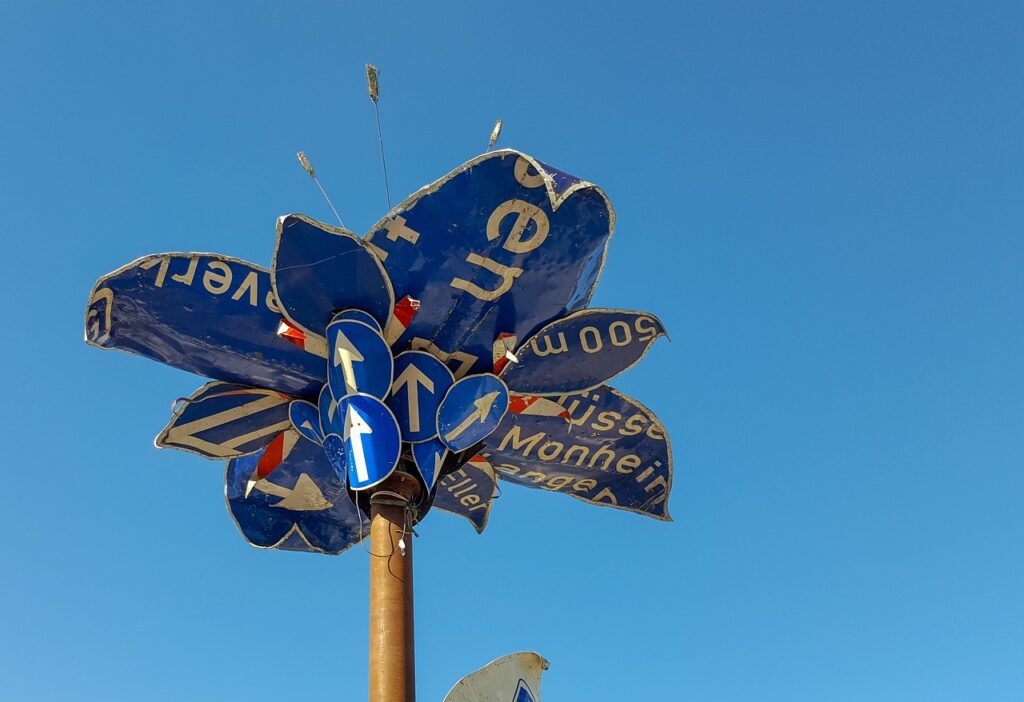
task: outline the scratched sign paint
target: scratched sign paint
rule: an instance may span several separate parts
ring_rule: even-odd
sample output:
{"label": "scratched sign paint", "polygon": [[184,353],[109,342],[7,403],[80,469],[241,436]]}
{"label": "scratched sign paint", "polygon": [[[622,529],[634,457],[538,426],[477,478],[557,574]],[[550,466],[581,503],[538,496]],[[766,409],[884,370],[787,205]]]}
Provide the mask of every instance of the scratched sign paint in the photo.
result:
{"label": "scratched sign paint", "polygon": [[415,193],[370,231],[366,239],[382,259],[398,298],[406,294],[421,301],[421,309],[399,340],[399,345],[436,351],[457,375],[490,370],[492,345],[499,333],[513,333],[524,339],[547,322],[586,305],[597,281],[614,223],[614,213],[603,191],[591,184],[570,177],[553,180],[543,177],[540,164],[527,156],[508,150],[492,152],[463,165],[440,181]]}
{"label": "scratched sign paint", "polygon": [[401,202],[364,237],[300,215],[279,217],[271,269],[212,253],[170,253],[143,257],[99,279],[89,296],[84,324],[87,344],[133,352],[213,380],[178,402],[157,444],[228,462],[225,480],[229,510],[245,539],[259,547],[339,554],[364,534],[353,500],[356,490],[372,488],[397,469],[422,480],[421,516],[432,506],[466,518],[480,532],[486,527],[500,480],[666,519],[673,463],[667,435],[651,411],[605,384],[639,362],[665,330],[655,315],[621,310],[585,309],[601,273],[616,216],[600,188],[519,152],[504,149],[477,157]]}

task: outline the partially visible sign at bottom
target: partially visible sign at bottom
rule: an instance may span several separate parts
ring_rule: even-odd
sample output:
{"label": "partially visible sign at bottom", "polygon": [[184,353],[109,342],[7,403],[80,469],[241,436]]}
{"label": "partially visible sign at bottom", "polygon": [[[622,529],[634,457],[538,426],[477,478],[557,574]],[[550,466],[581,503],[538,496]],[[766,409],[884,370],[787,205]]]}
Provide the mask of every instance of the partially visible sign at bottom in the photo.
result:
{"label": "partially visible sign at bottom", "polygon": [[466,676],[456,683],[446,696],[443,702],[540,702],[540,680],[542,672],[548,669],[549,664],[543,657],[534,652],[518,652],[503,657]]}

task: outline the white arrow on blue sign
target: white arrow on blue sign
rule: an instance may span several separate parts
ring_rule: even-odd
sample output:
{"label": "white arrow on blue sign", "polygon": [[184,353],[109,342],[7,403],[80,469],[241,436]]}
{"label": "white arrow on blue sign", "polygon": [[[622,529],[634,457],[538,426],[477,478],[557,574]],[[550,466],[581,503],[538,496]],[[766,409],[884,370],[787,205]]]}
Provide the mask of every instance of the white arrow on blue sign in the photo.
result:
{"label": "white arrow on blue sign", "polygon": [[509,393],[505,383],[493,374],[480,374],[465,377],[453,384],[444,398],[438,411],[437,426],[440,439],[450,449],[455,452],[465,450],[490,435],[505,416],[509,406]]}
{"label": "white arrow on blue sign", "polygon": [[412,449],[415,464],[426,486],[428,492],[432,490],[437,480],[442,465],[448,450],[444,444],[437,438],[424,442],[413,444]]}
{"label": "white arrow on blue sign", "polygon": [[344,397],[338,403],[337,411],[343,419],[344,427],[342,436],[348,476],[348,486],[354,490],[363,490],[378,484],[389,476],[397,467],[401,450],[401,437],[398,424],[392,412],[382,401],[371,395],[359,393]]}
{"label": "white arrow on blue sign", "polygon": [[289,418],[292,424],[301,436],[318,445],[323,445],[323,434],[320,421],[318,407],[309,402],[302,400],[294,400],[289,405]]}
{"label": "white arrow on blue sign", "polygon": [[327,327],[328,359],[328,383],[335,400],[350,394],[365,393],[380,398],[385,397],[391,386],[393,364],[390,348],[379,331],[363,322],[351,319],[342,319],[331,322]]}
{"label": "white arrow on blue sign", "polygon": [[454,381],[454,376],[445,364],[427,352],[421,351],[406,351],[396,356],[394,362],[394,379],[387,402],[398,420],[404,441],[414,443],[426,441],[437,436],[436,415],[442,400]]}

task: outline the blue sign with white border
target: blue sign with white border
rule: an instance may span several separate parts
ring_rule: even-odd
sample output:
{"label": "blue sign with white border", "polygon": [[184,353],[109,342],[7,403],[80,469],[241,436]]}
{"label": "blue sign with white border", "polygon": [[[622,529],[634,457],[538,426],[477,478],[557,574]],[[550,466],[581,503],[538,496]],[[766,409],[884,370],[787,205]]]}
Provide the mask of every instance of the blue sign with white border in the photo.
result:
{"label": "blue sign with white border", "polygon": [[394,362],[394,378],[387,404],[393,411],[399,423],[404,441],[414,443],[426,441],[437,436],[436,415],[442,400],[454,381],[453,373],[443,363],[427,352],[421,351],[407,351],[396,355]]}
{"label": "blue sign with white border", "polygon": [[464,450],[484,439],[493,432],[507,412],[509,404],[509,391],[502,380],[490,373],[465,377],[452,385],[441,404],[438,412],[437,425],[439,438],[449,449],[455,452]]}
{"label": "blue sign with white border", "polygon": [[342,398],[338,403],[337,411],[344,424],[342,436],[348,476],[348,486],[354,490],[363,490],[378,484],[389,476],[397,466],[401,451],[401,436],[397,421],[389,408],[380,400],[369,394],[354,394]]}
{"label": "blue sign with white border", "polygon": [[335,400],[356,393],[366,393],[382,399],[386,396],[391,386],[393,363],[390,348],[378,330],[362,322],[348,319],[334,321],[327,326],[328,358],[328,382]]}

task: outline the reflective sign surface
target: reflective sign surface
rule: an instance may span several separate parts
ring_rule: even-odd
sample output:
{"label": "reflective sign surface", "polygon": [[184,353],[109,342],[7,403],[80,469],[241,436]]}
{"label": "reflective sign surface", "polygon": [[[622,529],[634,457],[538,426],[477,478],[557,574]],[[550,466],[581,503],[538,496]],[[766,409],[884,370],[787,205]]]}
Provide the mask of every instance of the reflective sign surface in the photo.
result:
{"label": "reflective sign surface", "polygon": [[571,423],[558,416],[509,413],[495,432],[485,440],[485,452],[501,479],[526,486],[565,493],[583,501],[637,512],[668,521],[668,499],[672,478],[672,460],[669,439],[663,427],[649,410],[634,400],[605,386],[579,395],[557,398],[570,414]]}
{"label": "reflective sign surface", "polygon": [[[339,554],[359,541],[361,515],[351,503],[337,472],[326,459],[321,448],[300,438],[282,462],[261,479],[252,480],[265,451],[228,461],[226,475],[226,498],[230,512],[243,536],[252,544],[260,547]],[[364,536],[368,534],[369,524],[364,521],[362,528]]]}
{"label": "reflective sign surface", "polygon": [[439,439],[450,449],[455,452],[464,450],[484,439],[497,427],[509,407],[509,393],[503,382],[491,373],[469,376],[456,382],[448,391],[438,411],[437,424]]}
{"label": "reflective sign surface", "polygon": [[429,343],[445,354],[459,354],[447,362],[457,376],[492,369],[492,346],[499,333],[508,332],[523,340],[545,323],[586,305],[598,278],[615,219],[611,206],[601,189],[561,173],[545,170],[541,163],[513,150],[493,151],[469,162],[444,178],[409,197],[365,236],[383,261],[398,298],[408,295],[420,301],[420,310],[400,338],[398,348],[417,347],[416,340]]}

